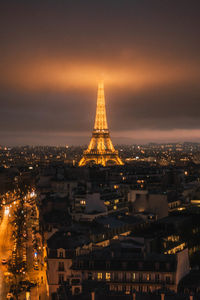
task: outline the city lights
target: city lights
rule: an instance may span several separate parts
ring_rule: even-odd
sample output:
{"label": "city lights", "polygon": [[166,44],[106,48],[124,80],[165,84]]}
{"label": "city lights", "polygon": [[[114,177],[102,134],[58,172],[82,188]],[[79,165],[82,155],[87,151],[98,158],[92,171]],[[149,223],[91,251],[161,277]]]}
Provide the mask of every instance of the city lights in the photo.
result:
{"label": "city lights", "polygon": [[129,1],[23,1],[13,0],[0,2],[0,103],[0,263],[0,300],[76,300],[116,300],[200,300],[200,109],[200,67],[200,1],[161,1],[155,0]]}
{"label": "city lights", "polygon": [[5,207],[5,212],[4,210],[5,215],[9,215],[9,207]]}

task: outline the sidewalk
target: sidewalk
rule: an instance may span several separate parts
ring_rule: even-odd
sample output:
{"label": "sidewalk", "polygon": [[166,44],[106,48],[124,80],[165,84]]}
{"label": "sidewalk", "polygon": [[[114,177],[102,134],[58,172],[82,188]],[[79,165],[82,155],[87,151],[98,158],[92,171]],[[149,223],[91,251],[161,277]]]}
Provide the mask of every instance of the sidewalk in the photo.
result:
{"label": "sidewalk", "polygon": [[[46,294],[46,276],[45,267],[41,264],[43,264],[43,260],[42,253],[38,253],[38,262],[39,270],[34,270],[34,251],[32,241],[32,223],[30,217],[29,219],[30,211],[27,214],[27,233],[28,239],[26,243],[27,251],[27,280],[37,282],[37,286],[33,288],[32,287],[30,292],[31,296],[31,300],[47,300],[49,299]],[[24,300],[24,296],[23,294],[20,300]],[[40,245],[40,246],[42,250],[42,245]]]}

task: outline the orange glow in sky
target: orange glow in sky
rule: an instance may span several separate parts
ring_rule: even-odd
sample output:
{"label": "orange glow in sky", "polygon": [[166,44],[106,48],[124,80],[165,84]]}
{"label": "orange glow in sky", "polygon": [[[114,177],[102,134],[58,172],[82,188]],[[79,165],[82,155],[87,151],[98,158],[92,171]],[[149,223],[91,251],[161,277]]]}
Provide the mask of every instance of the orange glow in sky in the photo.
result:
{"label": "orange glow in sky", "polygon": [[114,143],[133,143],[139,141],[200,140],[200,58],[199,54],[200,44],[200,34],[199,1],[191,4],[189,0],[173,1],[153,1],[149,0],[139,1],[118,1],[114,0],[88,1],[65,1],[25,1],[21,4],[16,0],[12,0],[13,6],[7,1],[0,2],[0,69],[0,99],[1,103],[0,118],[0,142],[5,145],[26,144],[88,144],[94,124],[98,79],[104,79],[108,124]]}
{"label": "orange glow in sky", "polygon": [[64,91],[70,88],[86,88],[96,86],[99,78],[103,78],[106,85],[113,86],[126,87],[132,90],[146,89],[152,86],[159,86],[179,83],[183,83],[189,80],[195,84],[196,78],[200,78],[200,71],[197,64],[186,64],[183,62],[170,63],[164,62],[160,63],[156,61],[149,62],[141,61],[124,66],[122,62],[115,65],[108,64],[107,66],[89,62],[72,62],[49,60],[42,59],[35,61],[23,61],[10,66],[4,65],[3,76],[0,80],[0,83],[16,89],[35,90],[47,90]]}

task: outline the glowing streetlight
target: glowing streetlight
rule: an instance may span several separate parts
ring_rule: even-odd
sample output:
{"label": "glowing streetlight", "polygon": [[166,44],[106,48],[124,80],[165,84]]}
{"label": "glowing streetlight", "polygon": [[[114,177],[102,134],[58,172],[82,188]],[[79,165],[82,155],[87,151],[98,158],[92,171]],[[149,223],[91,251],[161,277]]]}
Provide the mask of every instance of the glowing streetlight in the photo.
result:
{"label": "glowing streetlight", "polygon": [[4,211],[5,215],[9,215],[9,207],[5,207],[5,213]]}

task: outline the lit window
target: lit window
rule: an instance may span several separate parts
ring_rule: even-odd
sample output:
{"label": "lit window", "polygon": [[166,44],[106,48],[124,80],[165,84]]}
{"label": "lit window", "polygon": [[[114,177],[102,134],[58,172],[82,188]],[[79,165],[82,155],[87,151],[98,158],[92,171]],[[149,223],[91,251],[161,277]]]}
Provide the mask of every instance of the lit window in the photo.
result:
{"label": "lit window", "polygon": [[124,293],[129,294],[130,294],[131,288],[131,286],[126,286],[126,292]]}
{"label": "lit window", "polygon": [[100,280],[102,279],[102,273],[97,273],[97,277],[99,281]]}
{"label": "lit window", "polygon": [[151,275],[149,274],[146,275],[146,279],[147,281],[151,280]]}
{"label": "lit window", "polygon": [[111,273],[106,273],[106,280],[110,281],[111,277]]}
{"label": "lit window", "polygon": [[134,282],[136,278],[136,274],[134,273],[132,273],[132,279]]}
{"label": "lit window", "polygon": [[119,203],[119,199],[116,199],[114,202],[115,204]]}
{"label": "lit window", "polygon": [[85,205],[86,203],[86,201],[85,200],[81,200],[80,203],[81,205]]}
{"label": "lit window", "polygon": [[112,209],[117,210],[117,206],[116,205],[112,207],[114,208]]}

